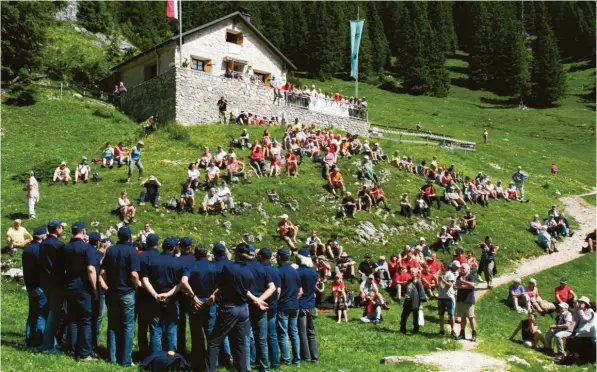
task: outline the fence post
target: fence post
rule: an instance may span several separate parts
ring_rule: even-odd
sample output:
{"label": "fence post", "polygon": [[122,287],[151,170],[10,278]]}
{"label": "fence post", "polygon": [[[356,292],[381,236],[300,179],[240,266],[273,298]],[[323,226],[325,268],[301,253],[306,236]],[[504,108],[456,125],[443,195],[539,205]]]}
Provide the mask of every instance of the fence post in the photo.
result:
{"label": "fence post", "polygon": [[64,98],[63,97],[63,84],[61,81],[60,92],[60,99]]}

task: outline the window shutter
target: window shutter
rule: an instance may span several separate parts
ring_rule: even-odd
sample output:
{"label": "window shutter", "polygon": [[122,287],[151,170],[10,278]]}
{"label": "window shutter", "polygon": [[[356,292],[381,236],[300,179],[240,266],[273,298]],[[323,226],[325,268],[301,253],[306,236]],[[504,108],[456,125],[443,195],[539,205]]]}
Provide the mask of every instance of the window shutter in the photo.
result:
{"label": "window shutter", "polygon": [[212,61],[210,60],[205,60],[204,63],[204,71],[207,72],[211,72],[212,70]]}
{"label": "window shutter", "polygon": [[237,44],[239,45],[243,45],[243,35],[244,34],[240,33],[238,34],[237,35]]}

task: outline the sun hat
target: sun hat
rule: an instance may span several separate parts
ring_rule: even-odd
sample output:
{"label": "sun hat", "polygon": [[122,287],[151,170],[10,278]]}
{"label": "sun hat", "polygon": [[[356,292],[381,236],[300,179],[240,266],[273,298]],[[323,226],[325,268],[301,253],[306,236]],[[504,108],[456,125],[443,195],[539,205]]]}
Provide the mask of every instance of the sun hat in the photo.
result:
{"label": "sun hat", "polygon": [[588,297],[584,296],[581,296],[578,300],[578,302],[583,302],[588,305],[590,305],[590,301]]}
{"label": "sun hat", "polygon": [[461,266],[460,262],[456,260],[455,260],[450,263],[450,267],[455,267],[460,268]]}
{"label": "sun hat", "polygon": [[339,256],[342,257],[348,257],[348,256],[347,252],[341,252],[343,253]]}
{"label": "sun hat", "polygon": [[64,160],[63,163],[62,161],[60,165],[62,166],[63,165],[67,165],[67,164]]}
{"label": "sun hat", "polygon": [[386,260],[386,257],[382,255],[383,256],[379,256],[379,260]]}
{"label": "sun hat", "polygon": [[82,160],[88,160],[87,156],[82,156]]}
{"label": "sun hat", "polygon": [[149,176],[148,180],[150,181],[154,181],[157,180],[155,176],[151,175],[153,176]]}
{"label": "sun hat", "polygon": [[282,214],[284,215],[279,216],[279,218],[286,219],[287,219],[290,217],[286,214]]}
{"label": "sun hat", "polygon": [[368,279],[374,279],[374,274],[370,274],[367,278]]}
{"label": "sun hat", "polygon": [[569,306],[567,303],[563,302],[561,303],[559,303],[558,306],[565,310],[566,310],[570,307]]}
{"label": "sun hat", "polygon": [[532,278],[529,280],[529,283],[535,284],[535,286],[537,282],[536,279]]}

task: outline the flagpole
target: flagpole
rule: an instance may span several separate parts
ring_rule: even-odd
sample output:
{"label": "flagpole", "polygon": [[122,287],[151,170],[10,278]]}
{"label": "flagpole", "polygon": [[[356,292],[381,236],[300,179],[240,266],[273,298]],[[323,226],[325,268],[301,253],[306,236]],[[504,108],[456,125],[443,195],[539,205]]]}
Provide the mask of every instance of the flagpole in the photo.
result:
{"label": "flagpole", "polygon": [[[358,74],[359,76],[358,67],[358,55],[357,57],[356,66],[357,64],[356,73],[356,79],[355,96],[355,100],[358,100]],[[360,8],[358,6],[357,9],[357,21],[360,20],[359,16],[360,12]]]}
{"label": "flagpole", "polygon": [[181,67],[183,67],[183,63],[182,46],[183,45],[182,38],[182,0],[176,0],[179,1],[178,11],[179,27],[179,45],[180,61]]}

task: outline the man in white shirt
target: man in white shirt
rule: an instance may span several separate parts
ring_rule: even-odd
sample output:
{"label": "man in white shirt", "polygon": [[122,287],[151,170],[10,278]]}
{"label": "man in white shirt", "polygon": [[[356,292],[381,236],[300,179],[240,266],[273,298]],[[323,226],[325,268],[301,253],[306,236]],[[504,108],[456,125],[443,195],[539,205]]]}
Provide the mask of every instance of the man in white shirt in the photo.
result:
{"label": "man in white shirt", "polygon": [[203,212],[207,216],[209,212],[216,212],[220,211],[223,216],[226,216],[225,209],[225,205],[217,194],[216,189],[212,187],[209,190],[208,194],[206,194],[202,203]]}
{"label": "man in white shirt", "polygon": [[138,235],[138,239],[141,243],[145,244],[146,242],[147,236],[151,234],[155,234],[154,230],[152,229],[151,228],[149,223],[147,223],[144,225],[144,229],[139,231]]}
{"label": "man in white shirt", "polygon": [[89,179],[89,175],[91,170],[89,164],[87,164],[87,157],[83,155],[81,163],[78,164],[75,171],[75,175],[74,184],[75,184],[80,180],[84,182],[85,183],[87,183]]}
{"label": "man in white shirt", "polygon": [[552,350],[552,339],[555,338],[558,356],[564,356],[564,340],[571,335],[575,325],[572,314],[568,310],[570,306],[566,303],[559,303],[557,309],[558,315],[556,319],[556,324],[551,326],[545,336],[545,345],[548,350]]}
{"label": "man in white shirt", "polygon": [[225,168],[225,158],[228,154],[222,149],[222,145],[218,145],[217,147],[217,151],[214,155],[213,159],[215,164],[218,168]]}
{"label": "man in white shirt", "polygon": [[31,170],[28,171],[27,194],[27,203],[29,218],[32,219],[36,218],[35,211],[35,205],[39,200],[39,188],[38,183],[34,176],[34,172]]}
{"label": "man in white shirt", "polygon": [[325,254],[325,247],[322,242],[320,238],[317,236],[318,232],[314,230],[311,234],[306,240],[306,244],[310,251],[314,252],[314,256],[319,256],[319,252],[321,251],[321,254]]}
{"label": "man in white shirt", "polygon": [[71,178],[70,175],[70,170],[67,166],[66,162],[62,162],[59,167],[55,169],[53,177],[53,183],[60,182],[64,182],[65,186],[69,182]]}
{"label": "man in white shirt", "polygon": [[216,187],[219,180],[220,174],[220,170],[215,164],[213,160],[209,163],[209,165],[206,169],[206,182],[208,183],[208,187]]}
{"label": "man in white shirt", "polygon": [[217,195],[220,199],[229,209],[233,209],[234,207],[234,201],[231,195],[231,191],[226,182],[223,182],[222,186],[220,186],[217,190]]}
{"label": "man in white shirt", "polygon": [[454,286],[457,277],[457,273],[460,267],[460,263],[457,261],[452,261],[450,265],[450,269],[438,277],[439,281],[438,292],[438,310],[440,321],[440,335],[445,335],[444,326],[445,318],[444,316],[447,311],[450,324],[451,334],[454,339],[458,337],[454,330],[455,295]]}

